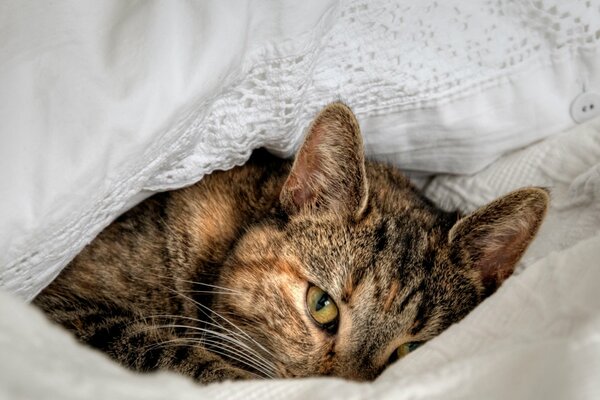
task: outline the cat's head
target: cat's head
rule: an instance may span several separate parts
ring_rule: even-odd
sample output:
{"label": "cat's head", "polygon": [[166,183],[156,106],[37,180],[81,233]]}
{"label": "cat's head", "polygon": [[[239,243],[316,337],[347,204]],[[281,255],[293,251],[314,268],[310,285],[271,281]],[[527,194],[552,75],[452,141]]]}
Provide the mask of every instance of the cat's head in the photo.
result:
{"label": "cat's head", "polygon": [[281,377],[327,375],[363,380],[375,378],[385,367],[461,319],[501,285],[511,274],[516,264],[535,235],[544,217],[549,199],[545,189],[528,188],[515,191],[464,217],[438,210],[412,187],[405,177],[392,167],[366,162],[358,123],[349,108],[339,102],[326,107],[313,122],[280,193],[280,202],[288,217],[286,221],[269,220],[250,229],[237,245],[222,274],[221,284],[239,292],[236,296],[219,296],[214,307],[253,338],[244,341],[269,361],[256,364],[275,366],[276,374]]}

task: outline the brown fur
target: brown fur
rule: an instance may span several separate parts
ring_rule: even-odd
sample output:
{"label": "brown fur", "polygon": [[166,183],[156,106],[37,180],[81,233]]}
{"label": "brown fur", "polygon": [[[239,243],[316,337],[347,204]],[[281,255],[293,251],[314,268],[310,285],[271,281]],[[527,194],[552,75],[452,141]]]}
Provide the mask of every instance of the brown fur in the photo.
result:
{"label": "brown fur", "polygon": [[[548,195],[543,189],[525,188],[510,194],[464,218],[439,210],[418,192],[400,172],[389,166],[365,161],[358,124],[350,109],[339,102],[327,106],[316,118],[294,163],[277,159],[259,150],[245,166],[211,174],[191,187],[154,196],[123,215],[98,236],[35,301],[53,319],[72,331],[80,340],[104,351],[125,365],[139,371],[171,369],[204,382],[255,377],[287,377],[332,375],[361,380],[374,379],[386,366],[395,348],[408,341],[427,341],[466,315],[507,278],[538,230],[547,207]],[[310,319],[305,299],[309,285],[316,285],[326,291],[339,308],[339,322],[333,331],[324,330]]]}

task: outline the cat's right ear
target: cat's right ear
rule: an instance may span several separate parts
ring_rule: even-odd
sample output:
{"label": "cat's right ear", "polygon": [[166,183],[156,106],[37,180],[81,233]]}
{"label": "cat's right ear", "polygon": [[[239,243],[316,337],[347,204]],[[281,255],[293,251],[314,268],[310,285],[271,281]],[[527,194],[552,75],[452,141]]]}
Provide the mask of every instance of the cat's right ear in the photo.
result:
{"label": "cat's right ear", "polygon": [[359,125],[351,109],[342,103],[338,102],[328,105],[320,112],[312,123],[302,146],[297,154],[290,173],[281,191],[280,202],[288,213],[329,211],[358,220],[366,207],[368,196],[368,186],[365,169],[364,150]]}
{"label": "cat's right ear", "polygon": [[515,191],[504,196],[479,209],[457,222],[449,232],[449,241],[454,258],[478,272],[482,283],[485,297],[494,292],[512,273],[517,263],[536,234],[544,218],[549,202],[549,196],[547,190],[540,188],[531,187]]}

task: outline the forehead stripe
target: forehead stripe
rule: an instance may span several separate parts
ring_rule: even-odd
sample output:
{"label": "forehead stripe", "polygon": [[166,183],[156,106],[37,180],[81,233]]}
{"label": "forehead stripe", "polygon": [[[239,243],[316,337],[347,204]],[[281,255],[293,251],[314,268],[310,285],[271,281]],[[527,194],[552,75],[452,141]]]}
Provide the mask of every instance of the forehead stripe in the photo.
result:
{"label": "forehead stripe", "polygon": [[405,307],[409,304],[413,297],[424,289],[424,283],[422,280],[421,283],[417,286],[413,286],[412,288],[409,292],[402,300],[398,308],[398,313],[402,313],[403,312]]}
{"label": "forehead stripe", "polygon": [[393,281],[390,287],[389,291],[388,296],[384,304],[384,312],[388,312],[396,296],[398,291],[399,285],[397,281]]}
{"label": "forehead stripe", "polygon": [[386,247],[388,242],[387,231],[388,231],[387,226],[387,219],[383,219],[377,228],[374,233],[375,237],[375,248],[376,252],[382,252]]}
{"label": "forehead stripe", "polygon": [[399,269],[401,272],[409,272],[406,270],[411,268],[411,264],[413,253],[415,246],[415,239],[413,231],[408,230],[402,235],[400,248],[398,250],[401,255],[401,259],[399,265]]}
{"label": "forehead stripe", "polygon": [[431,304],[429,301],[429,299],[422,295],[418,306],[416,315],[414,319],[414,323],[411,329],[410,334],[415,335],[420,332],[430,319],[431,315]]}

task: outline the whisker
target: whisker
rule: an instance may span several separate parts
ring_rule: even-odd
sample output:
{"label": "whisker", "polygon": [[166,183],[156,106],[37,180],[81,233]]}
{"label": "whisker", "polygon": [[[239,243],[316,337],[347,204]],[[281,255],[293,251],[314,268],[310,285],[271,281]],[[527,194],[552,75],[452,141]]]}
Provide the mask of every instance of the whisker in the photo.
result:
{"label": "whisker", "polygon": [[209,284],[197,281],[193,281],[189,280],[179,279],[180,281],[197,285],[215,288],[215,289],[219,289],[224,291],[231,292],[239,294],[243,294],[242,293],[241,291],[225,287],[213,284]]}
{"label": "whisker", "polygon": [[[272,353],[254,339],[232,322],[228,319],[221,315],[217,312],[187,296],[178,292],[175,290],[167,287],[167,289],[187,299],[199,307],[213,313],[219,317],[224,320],[237,330],[243,335],[254,343],[263,350],[273,357],[276,357]],[[214,322],[218,324],[211,316],[205,313],[205,315],[209,318]]]}
{"label": "whisker", "polygon": [[[218,350],[222,348],[225,352],[228,348],[234,357],[239,355],[244,356],[244,358],[261,367],[261,368],[269,377],[273,378],[275,374],[276,369],[275,365],[251,352],[246,351],[242,348],[237,347],[233,346],[238,344],[234,341],[228,341],[228,343],[224,343],[221,341],[204,338],[196,340],[209,344],[217,345]],[[216,349],[210,346],[209,351],[213,351]]]}
{"label": "whisker", "polygon": [[[231,321],[222,315],[201,303],[186,295],[162,283],[158,282],[158,284],[168,290],[168,291],[184,298],[196,305],[200,311],[220,328],[225,330],[232,334],[239,336],[216,321],[208,312],[216,315],[238,331],[245,337],[252,342],[267,354],[276,360],[276,356],[235,324]],[[215,285],[206,284],[207,286],[220,288],[226,290],[237,292],[232,289],[225,288]],[[184,282],[199,283],[193,281],[183,280]],[[150,273],[158,277],[161,275]],[[205,321],[203,323],[209,323]],[[142,278],[136,277],[140,279]]]}
{"label": "whisker", "polygon": [[[173,276],[169,276],[160,274],[153,271],[147,271],[145,275],[151,275],[157,278],[165,280],[169,280],[173,281],[177,280],[181,282],[189,283],[201,286],[217,289],[228,292],[243,294],[241,291],[234,289],[221,286],[215,284],[211,284],[202,282],[185,279],[178,278]],[[143,277],[132,275],[131,278],[136,279],[149,284],[155,284],[158,282],[148,280],[143,278]],[[165,285],[159,282],[160,285],[165,286]],[[218,276],[218,274],[214,274],[214,276]]]}
{"label": "whisker", "polygon": [[254,350],[245,343],[220,332],[215,331],[208,329],[178,324],[166,324],[164,325],[153,325],[153,327],[158,328],[180,328],[189,329],[194,331],[206,333],[222,339],[228,342],[242,347],[248,351],[259,360],[263,362],[265,367],[269,367],[269,369],[275,369],[273,363],[267,360],[262,357]]}
{"label": "whisker", "polygon": [[247,361],[244,364],[252,367],[258,371],[262,372],[266,376],[270,378],[275,378],[275,367],[262,363],[258,360],[253,358],[248,353],[240,352],[240,349],[232,345],[215,340],[205,339],[194,339],[203,344],[210,344],[217,345],[217,348],[211,347],[209,351],[213,352],[222,350],[228,354],[218,353],[238,362],[243,362],[243,360]]}
{"label": "whisker", "polygon": [[254,369],[262,373],[267,377],[271,378],[275,377],[273,368],[265,364],[260,363],[259,360],[253,359],[248,353],[244,353],[242,350],[231,345],[214,340],[207,339],[187,338],[176,338],[153,344],[144,347],[144,353],[158,347],[164,347],[163,344],[189,342],[193,343],[210,344],[214,344],[219,346],[216,350],[220,350],[224,352],[215,351],[211,348],[209,351],[222,355]]}
{"label": "whisker", "polygon": [[[174,339],[151,345],[146,351],[148,351],[154,348],[165,348],[181,346],[200,347],[194,344],[199,339],[188,339],[187,341],[191,341],[192,344],[186,342],[186,339],[178,338],[180,339]],[[242,360],[236,359],[235,361],[239,362],[241,365],[245,365],[265,375],[263,376],[259,375],[252,371],[244,370],[251,374],[260,379],[269,378],[275,378],[275,376],[268,374],[255,366],[247,363]],[[217,354],[234,359],[234,357],[218,352],[214,352]]]}
{"label": "whisker", "polygon": [[[216,337],[226,338],[226,340],[239,346],[243,346],[243,349],[251,356],[260,361],[263,365],[267,366],[272,369],[275,368],[272,361],[265,358],[254,349],[249,346],[245,343],[238,339],[225,335],[220,332],[216,332],[208,329],[202,328],[198,329],[203,329],[201,333],[195,332],[191,332],[188,334],[199,334],[203,337],[208,333],[214,335],[216,333],[220,335]],[[195,321],[213,326],[224,329],[233,334],[238,338],[240,337],[236,333],[218,325],[209,323],[210,322],[204,322],[191,317],[180,317],[172,315],[155,315],[153,316],[149,316],[149,318],[163,317],[168,318],[176,318],[185,319]],[[166,325],[153,325],[158,328],[168,326]],[[195,327],[185,325],[187,328],[194,330]]]}
{"label": "whisker", "polygon": [[231,292],[223,292],[213,291],[193,290],[184,290],[180,292],[191,293],[197,293],[212,294],[229,295],[233,295],[237,296],[241,295],[241,293]]}
{"label": "whisker", "polygon": [[[193,321],[198,323],[216,327],[234,335],[234,337],[239,339],[240,343],[252,353],[252,355],[262,360],[267,363],[272,363],[263,357],[254,349],[253,349],[247,344],[241,341],[245,337],[237,333],[224,327],[217,322],[213,323],[207,321],[203,321],[196,318],[185,316],[181,316],[166,314],[160,315],[151,315],[146,318],[170,318],[188,320]],[[206,330],[202,332],[202,334],[207,333],[212,331],[210,330]],[[190,326],[189,328],[194,328]]]}

